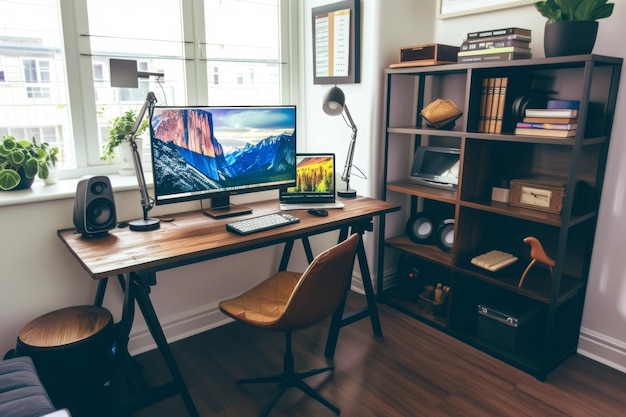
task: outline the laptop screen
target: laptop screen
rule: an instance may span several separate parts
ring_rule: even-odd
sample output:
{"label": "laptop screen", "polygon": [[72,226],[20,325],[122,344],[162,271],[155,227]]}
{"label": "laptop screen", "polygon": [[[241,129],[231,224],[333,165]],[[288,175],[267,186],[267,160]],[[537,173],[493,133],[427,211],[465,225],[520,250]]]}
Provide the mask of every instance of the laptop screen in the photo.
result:
{"label": "laptop screen", "polygon": [[280,203],[316,203],[331,202],[335,201],[335,155],[331,153],[314,154],[310,153],[304,154],[296,154],[296,186],[280,190]]}

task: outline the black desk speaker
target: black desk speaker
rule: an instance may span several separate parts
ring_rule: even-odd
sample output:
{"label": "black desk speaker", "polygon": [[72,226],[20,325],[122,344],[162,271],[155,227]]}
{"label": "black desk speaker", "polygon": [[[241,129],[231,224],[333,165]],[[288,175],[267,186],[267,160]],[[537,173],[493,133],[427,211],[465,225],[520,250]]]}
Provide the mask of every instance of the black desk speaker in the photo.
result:
{"label": "black desk speaker", "polygon": [[87,238],[93,238],[103,236],[116,226],[116,212],[113,192],[109,178],[105,176],[95,176],[79,180],[77,187],[74,204],[73,221],[77,231]]}

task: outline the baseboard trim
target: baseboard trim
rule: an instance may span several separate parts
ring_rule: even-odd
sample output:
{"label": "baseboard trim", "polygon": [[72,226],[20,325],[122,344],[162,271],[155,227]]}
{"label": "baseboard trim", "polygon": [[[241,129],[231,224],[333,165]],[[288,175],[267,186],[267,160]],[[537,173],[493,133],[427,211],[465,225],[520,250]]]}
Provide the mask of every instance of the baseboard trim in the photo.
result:
{"label": "baseboard trim", "polygon": [[581,328],[577,353],[581,355],[620,371],[626,373],[626,343],[586,328]]}
{"label": "baseboard trim", "polygon": [[[160,323],[168,343],[171,343],[208,330],[227,324],[233,320],[219,311],[217,302],[199,309],[185,311],[169,317],[159,318]],[[142,321],[141,325],[135,326],[131,332],[129,343],[129,351],[133,356],[157,348],[156,344],[146,325]]]}

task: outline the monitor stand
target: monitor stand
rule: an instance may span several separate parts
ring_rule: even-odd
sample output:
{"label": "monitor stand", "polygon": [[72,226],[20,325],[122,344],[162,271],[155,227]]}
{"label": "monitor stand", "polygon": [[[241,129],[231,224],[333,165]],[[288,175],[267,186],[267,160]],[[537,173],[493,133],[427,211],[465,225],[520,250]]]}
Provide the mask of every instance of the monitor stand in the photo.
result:
{"label": "monitor stand", "polygon": [[252,208],[247,206],[231,204],[228,196],[224,197],[216,198],[211,198],[211,204],[209,208],[201,208],[204,214],[213,218],[218,219],[248,214],[252,214]]}

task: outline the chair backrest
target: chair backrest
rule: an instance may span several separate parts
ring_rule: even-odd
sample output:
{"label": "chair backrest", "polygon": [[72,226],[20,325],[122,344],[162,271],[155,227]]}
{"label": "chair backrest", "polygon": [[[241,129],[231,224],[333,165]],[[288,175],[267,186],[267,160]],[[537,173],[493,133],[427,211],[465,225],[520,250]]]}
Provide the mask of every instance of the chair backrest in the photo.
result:
{"label": "chair backrest", "polygon": [[321,253],[313,260],[304,272],[294,289],[287,303],[282,319],[272,327],[276,329],[282,329],[295,330],[307,328],[321,321],[332,314],[341,302],[351,280],[353,267],[357,248],[360,238],[360,234],[352,234],[348,239]]}

